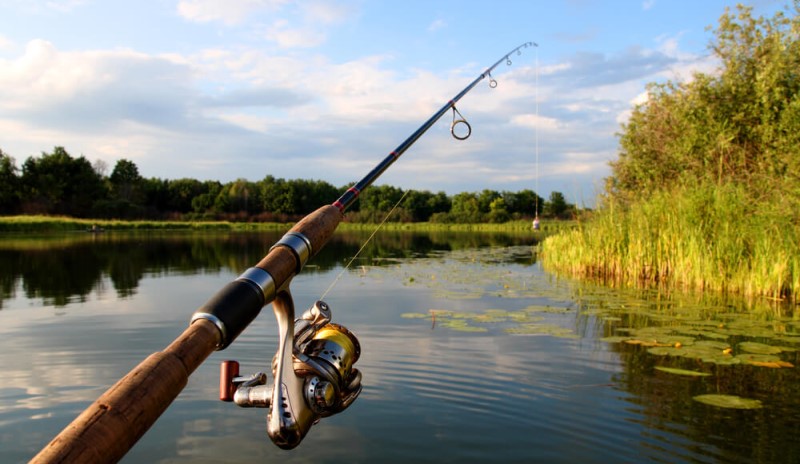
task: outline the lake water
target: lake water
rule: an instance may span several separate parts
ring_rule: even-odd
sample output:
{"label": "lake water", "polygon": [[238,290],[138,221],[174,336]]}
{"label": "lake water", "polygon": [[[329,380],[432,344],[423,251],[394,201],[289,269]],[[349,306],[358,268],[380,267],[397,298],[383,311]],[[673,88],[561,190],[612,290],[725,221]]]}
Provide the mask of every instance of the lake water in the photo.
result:
{"label": "lake water", "polygon": [[[227,358],[240,361],[243,373],[268,370],[277,344],[276,320],[268,307],[226,351],[214,353],[192,376],[186,389],[122,461],[129,463],[301,462],[305,463],[408,462],[726,462],[800,462],[800,378],[797,367],[800,344],[800,322],[790,308],[731,301],[713,301],[655,291],[615,290],[556,277],[543,271],[536,259],[531,238],[523,235],[380,232],[326,296],[335,321],[357,334],[363,352],[356,366],[363,374],[363,393],[350,408],[313,426],[303,443],[291,452],[277,449],[265,434],[265,409],[245,409],[217,400],[219,363]],[[220,288],[258,261],[281,234],[211,233],[110,233],[0,237],[0,463],[26,462],[97,397],[149,354],[163,349],[186,327],[191,314]],[[296,305],[301,311],[321,296],[366,239],[366,234],[339,234],[291,283]]]}

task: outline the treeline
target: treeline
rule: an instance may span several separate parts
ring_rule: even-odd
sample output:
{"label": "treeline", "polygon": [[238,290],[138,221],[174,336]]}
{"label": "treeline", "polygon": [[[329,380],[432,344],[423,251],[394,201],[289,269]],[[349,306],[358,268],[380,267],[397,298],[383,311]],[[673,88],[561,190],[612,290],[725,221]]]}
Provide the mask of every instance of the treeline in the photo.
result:
{"label": "treeline", "polygon": [[[0,150],[0,215],[23,214],[65,215],[81,218],[132,219],[211,220],[282,222],[294,220],[338,198],[349,186],[336,187],[325,181],[296,179],[288,180],[269,175],[256,182],[240,179],[227,183],[186,179],[143,178],[134,162],[124,159],[118,160],[110,174],[106,175],[107,168],[101,161],[92,165],[84,156],[74,157],[58,145],[52,152],[30,157],[18,169],[14,158]],[[575,206],[567,202],[561,192],[552,192],[547,201],[529,189],[517,192],[486,190],[449,196],[443,192],[408,190],[378,184],[365,190],[348,212],[348,220],[356,222],[380,222],[396,204],[391,220],[397,222],[499,223],[538,215],[543,217],[568,218],[575,214]]]}

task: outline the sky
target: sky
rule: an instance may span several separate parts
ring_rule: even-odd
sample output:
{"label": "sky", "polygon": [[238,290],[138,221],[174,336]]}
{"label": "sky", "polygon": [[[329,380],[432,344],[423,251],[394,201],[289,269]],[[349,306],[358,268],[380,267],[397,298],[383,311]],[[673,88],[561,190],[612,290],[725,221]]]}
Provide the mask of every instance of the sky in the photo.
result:
{"label": "sky", "polygon": [[[503,60],[491,74],[498,84],[492,89],[485,78],[455,105],[472,127],[472,135],[462,142],[450,136],[451,113],[447,113],[375,183],[445,193],[534,190],[546,199],[555,190],[580,206],[592,206],[618,154],[618,135],[636,103],[645,102],[647,83],[690,79],[694,72],[714,73],[717,64],[708,47],[719,17],[738,2],[723,0],[457,0],[303,0],[0,0],[0,150],[15,158],[18,168],[27,159],[62,145],[73,157],[82,156],[111,172],[118,159],[134,161],[143,177],[258,181],[269,175],[280,178],[323,180],[340,187],[358,181],[442,107],[498,60]],[[770,16],[784,7],[784,1],[760,0],[748,3],[757,15]],[[527,41],[535,44],[509,56],[508,52]]]}

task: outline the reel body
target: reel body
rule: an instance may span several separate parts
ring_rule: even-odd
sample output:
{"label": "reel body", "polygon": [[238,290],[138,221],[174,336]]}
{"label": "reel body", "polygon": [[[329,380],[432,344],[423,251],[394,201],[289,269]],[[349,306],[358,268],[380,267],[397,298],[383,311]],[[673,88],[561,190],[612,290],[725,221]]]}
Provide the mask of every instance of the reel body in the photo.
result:
{"label": "reel body", "polygon": [[321,419],[342,411],[351,405],[361,392],[361,373],[353,366],[360,356],[360,345],[354,334],[344,327],[330,322],[332,314],[329,307],[324,301],[318,301],[299,318],[295,320],[292,298],[288,291],[280,291],[273,303],[279,329],[279,346],[272,363],[273,384],[267,384],[268,374],[261,372],[243,377],[239,375],[239,363],[235,361],[223,361],[220,372],[220,399],[245,407],[269,408],[267,431],[274,444],[285,449],[292,449],[300,443],[312,425]]}

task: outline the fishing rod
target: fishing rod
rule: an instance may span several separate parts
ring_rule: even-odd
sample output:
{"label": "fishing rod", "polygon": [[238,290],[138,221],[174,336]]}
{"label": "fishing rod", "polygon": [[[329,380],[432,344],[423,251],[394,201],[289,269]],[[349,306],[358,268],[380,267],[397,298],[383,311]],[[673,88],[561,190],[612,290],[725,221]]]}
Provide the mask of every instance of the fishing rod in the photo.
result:
{"label": "fishing rod", "polygon": [[[32,463],[76,462],[87,463],[117,462],[137,442],[185,387],[191,374],[212,352],[225,349],[245,330],[267,304],[272,303],[279,333],[278,347],[272,362],[273,383],[268,384],[268,374],[261,372],[247,376],[240,376],[238,361],[224,361],[220,368],[220,399],[245,407],[267,408],[267,434],[277,446],[288,450],[299,445],[311,427],[321,419],[343,411],[355,401],[362,389],[361,373],[353,366],[360,356],[360,345],[355,335],[343,326],[332,323],[330,306],[318,300],[296,320],[290,282],[314,255],[325,246],[344,216],[344,212],[357,198],[359,194],[371,184],[449,110],[453,111],[451,134],[461,141],[471,136],[471,126],[455,107],[456,103],[483,79],[489,78],[489,86],[494,89],[498,83],[490,74],[503,61],[510,65],[510,56],[536,43],[526,42],[512,50],[487,69],[432,116],[362,179],[351,187],[331,205],[324,206],[304,217],[276,242],[258,263],[227,284],[193,314],[189,326],[165,349],[149,356],[111,387],[66,427],[32,459]],[[466,129],[466,133],[457,133],[457,128]]]}
{"label": "fishing rod", "polygon": [[[526,42],[506,54],[481,74],[434,114],[372,170],[362,179],[344,193],[334,204],[342,212],[354,202],[361,191],[369,186],[452,107],[453,113],[453,120],[451,124],[451,135],[458,140],[466,140],[471,134],[471,126],[455,107],[456,103],[469,92],[482,80],[488,77],[490,88],[497,88],[497,81],[491,76],[491,72],[504,60],[508,66],[512,64],[510,57],[513,53],[521,54],[521,50],[530,46],[537,47],[535,42]],[[461,124],[468,131],[463,135],[458,134],[456,129]]]}

